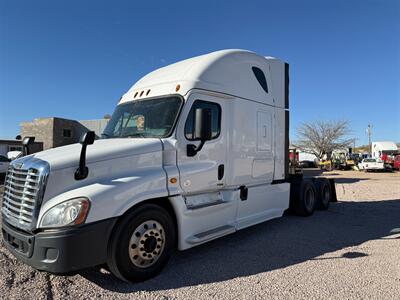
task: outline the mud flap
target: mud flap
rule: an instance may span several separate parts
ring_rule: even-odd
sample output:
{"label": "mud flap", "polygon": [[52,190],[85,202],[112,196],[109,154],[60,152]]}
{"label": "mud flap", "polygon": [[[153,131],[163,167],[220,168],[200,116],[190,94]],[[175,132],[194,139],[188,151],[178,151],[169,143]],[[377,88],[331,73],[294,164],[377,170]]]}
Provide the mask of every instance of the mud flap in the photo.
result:
{"label": "mud flap", "polygon": [[335,185],[334,179],[328,179],[330,183],[332,194],[331,202],[337,202],[337,197]]}

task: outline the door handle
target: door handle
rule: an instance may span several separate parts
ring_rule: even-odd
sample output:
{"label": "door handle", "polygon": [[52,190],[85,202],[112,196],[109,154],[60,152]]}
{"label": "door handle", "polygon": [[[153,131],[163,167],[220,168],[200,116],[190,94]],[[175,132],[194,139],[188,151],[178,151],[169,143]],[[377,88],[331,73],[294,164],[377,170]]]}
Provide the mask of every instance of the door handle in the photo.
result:
{"label": "door handle", "polygon": [[248,188],[245,186],[241,186],[239,187],[240,195],[240,199],[243,201],[247,200],[248,196]]}
{"label": "door handle", "polygon": [[222,180],[222,179],[224,176],[224,166],[225,165],[221,164],[218,166],[218,180]]}

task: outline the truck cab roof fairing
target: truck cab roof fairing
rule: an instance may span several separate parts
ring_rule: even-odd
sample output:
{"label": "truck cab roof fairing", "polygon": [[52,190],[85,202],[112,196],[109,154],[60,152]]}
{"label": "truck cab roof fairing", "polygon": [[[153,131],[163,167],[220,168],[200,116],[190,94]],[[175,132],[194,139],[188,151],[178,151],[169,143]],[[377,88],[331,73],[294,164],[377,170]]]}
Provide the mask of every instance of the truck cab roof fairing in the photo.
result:
{"label": "truck cab roof fairing", "polygon": [[[199,89],[218,92],[249,99],[263,103],[280,107],[285,108],[284,100],[278,95],[274,95],[274,86],[279,79],[271,77],[270,69],[279,64],[285,64],[283,62],[271,57],[263,57],[249,51],[241,50],[221,50],[181,61],[156,70],[148,74],[135,83],[122,98],[120,103],[130,102],[129,101],[153,97],[178,93],[184,96],[190,89]],[[267,94],[258,81],[253,72],[252,67],[256,67],[262,70],[267,78],[267,82],[270,86]],[[176,91],[176,85],[180,85],[179,92]]]}

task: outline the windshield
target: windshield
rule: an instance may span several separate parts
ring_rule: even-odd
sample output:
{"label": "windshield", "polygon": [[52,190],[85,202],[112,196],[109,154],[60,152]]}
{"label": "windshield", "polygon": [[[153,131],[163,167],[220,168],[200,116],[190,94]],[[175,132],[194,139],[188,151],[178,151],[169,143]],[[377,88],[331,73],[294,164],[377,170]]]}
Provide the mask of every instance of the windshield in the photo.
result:
{"label": "windshield", "polygon": [[165,137],[171,134],[173,128],[177,118],[181,106],[183,102],[181,98],[176,96],[174,97],[168,97],[146,100],[141,100],[119,105],[116,108],[102,135],[103,138],[148,137]]}

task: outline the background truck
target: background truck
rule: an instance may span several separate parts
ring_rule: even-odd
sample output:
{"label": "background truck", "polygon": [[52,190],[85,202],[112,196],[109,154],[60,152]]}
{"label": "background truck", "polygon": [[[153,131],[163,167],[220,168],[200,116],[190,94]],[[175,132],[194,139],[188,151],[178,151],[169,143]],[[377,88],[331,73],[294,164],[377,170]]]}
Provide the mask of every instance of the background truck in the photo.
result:
{"label": "background truck", "polygon": [[282,216],[288,209],[301,216],[310,216],[315,208],[326,209],[335,198],[334,183],[322,178],[305,179],[298,175],[289,176],[289,81],[288,64],[271,57],[263,57],[251,52],[240,50],[224,50],[182,61],[151,72],[138,81],[120,100],[106,128],[102,139],[94,141],[94,132],[88,132],[79,143],[40,152],[12,161],[6,176],[2,209],[2,231],[6,247],[20,260],[38,269],[54,273],[74,272],[81,269],[106,263],[113,274],[125,281],[139,281],[155,276],[165,266],[173,248],[184,250],[258,223]]}
{"label": "background truck", "polygon": [[397,146],[395,142],[389,141],[378,141],[372,143],[372,158],[375,158],[381,160],[384,164],[386,169],[393,169],[394,159],[396,155],[400,153]]}
{"label": "background truck", "polygon": [[400,172],[400,154],[396,155],[394,158],[393,167],[395,170],[399,170]]}
{"label": "background truck", "polygon": [[333,169],[349,170],[353,168],[355,165],[354,158],[351,156],[352,152],[350,147],[349,150],[336,150],[332,152],[331,158]]}
{"label": "background truck", "polygon": [[381,171],[385,170],[384,163],[381,161],[377,159],[373,158],[366,158],[362,160],[358,165],[359,170],[364,170],[365,172],[374,171]]}

